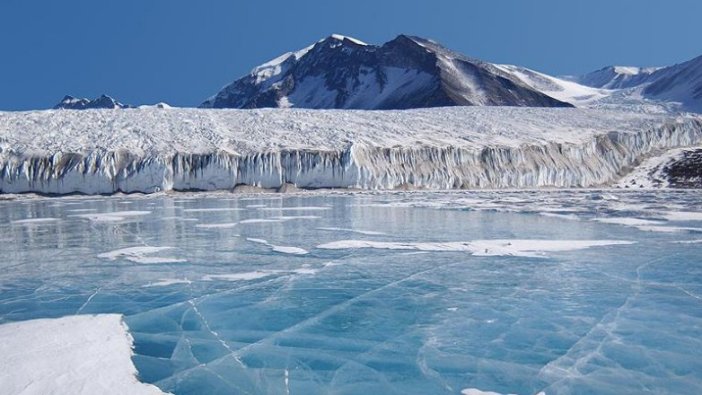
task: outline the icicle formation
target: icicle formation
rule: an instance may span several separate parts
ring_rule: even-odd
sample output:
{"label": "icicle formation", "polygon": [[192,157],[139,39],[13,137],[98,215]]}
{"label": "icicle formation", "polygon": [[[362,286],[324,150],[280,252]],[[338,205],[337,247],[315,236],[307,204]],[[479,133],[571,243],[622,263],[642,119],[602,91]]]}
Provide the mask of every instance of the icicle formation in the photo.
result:
{"label": "icicle formation", "polygon": [[[528,141],[511,145],[453,145],[425,144],[421,142],[398,144],[390,147],[375,145],[366,139],[346,140],[339,148],[315,150],[309,147],[249,150],[241,153],[214,147],[208,154],[149,149],[148,140],[141,149],[121,148],[110,150],[100,147],[85,150],[81,153],[60,151],[47,154],[33,154],[12,145],[12,140],[3,136],[0,128],[0,191],[4,193],[36,192],[58,194],[70,193],[105,194],[117,192],[151,192],[177,190],[229,190],[241,184],[265,188],[277,188],[289,183],[301,188],[349,188],[372,189],[421,188],[433,189],[484,188],[590,187],[612,184],[646,157],[673,148],[693,145],[702,143],[702,120],[694,117],[678,117],[637,132],[601,132],[581,141]],[[389,112],[395,117],[402,112]]]}

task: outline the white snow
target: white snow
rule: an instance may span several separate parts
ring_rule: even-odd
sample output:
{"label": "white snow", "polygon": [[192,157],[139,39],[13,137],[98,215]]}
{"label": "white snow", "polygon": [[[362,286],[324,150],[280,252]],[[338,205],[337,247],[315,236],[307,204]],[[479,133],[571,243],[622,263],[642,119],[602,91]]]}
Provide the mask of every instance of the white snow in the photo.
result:
{"label": "white snow", "polygon": [[122,221],[130,217],[135,217],[147,215],[151,213],[150,211],[119,211],[115,212],[101,213],[79,214],[76,214],[72,216],[87,219],[93,222],[115,222]]}
{"label": "white snow", "polygon": [[702,221],[702,213],[698,212],[679,211],[675,212],[668,212],[664,213],[664,218],[670,221]]}
{"label": "white snow", "polygon": [[238,223],[234,222],[229,222],[231,223],[220,223],[200,224],[196,224],[195,226],[196,228],[213,229],[227,229],[231,228],[236,227]]}
{"label": "white snow", "polygon": [[562,214],[547,212],[539,212],[539,215],[547,217],[564,219],[571,220],[580,220],[580,219],[577,215],[573,214]]}
{"label": "white snow", "polygon": [[283,219],[260,218],[255,218],[253,219],[248,219],[240,221],[241,224],[245,224],[264,223],[278,223],[286,221]]}
{"label": "white snow", "polygon": [[516,77],[527,85],[558,100],[573,104],[577,107],[584,107],[593,102],[608,96],[612,93],[602,89],[594,88],[579,84],[575,82],[557,78],[532,70],[518,66],[510,65],[494,65],[498,68]]}
{"label": "white snow", "polygon": [[[0,112],[0,190],[4,193],[34,192],[55,193],[101,193],[231,189],[241,184],[274,189],[287,183],[306,188],[392,189],[407,186],[435,189],[472,188],[580,187],[610,184],[643,157],[672,148],[691,146],[702,143],[702,121],[694,115],[671,116],[598,110],[497,107],[456,107],[397,111],[363,111],[286,109],[236,110],[175,109],[170,110],[136,109],[125,111],[66,111]],[[117,213],[103,217],[85,217],[94,220],[117,220]]]}
{"label": "white snow", "polygon": [[158,287],[174,285],[179,284],[190,284],[193,282],[190,280],[185,279],[165,278],[167,279],[162,279],[155,282],[152,282],[144,286],[147,287]]}
{"label": "white snow", "polygon": [[276,273],[269,271],[254,271],[256,272],[235,273],[231,274],[227,274],[207,275],[203,277],[203,281],[213,281],[217,280],[230,281],[247,281],[270,276]]}
{"label": "white snow", "polygon": [[689,232],[702,233],[702,228],[687,227],[667,226],[659,226],[655,225],[647,226],[639,226],[637,227],[639,230],[653,232],[675,233],[682,232]]}
{"label": "white snow", "polygon": [[131,360],[133,341],[120,315],[107,314],[103,315],[81,315],[50,319],[40,319],[4,324],[0,326],[0,392],[7,394],[39,395],[52,394],[92,395],[97,394],[163,394],[156,386],[139,382],[136,376],[137,372]]}
{"label": "white snow", "polygon": [[515,240],[478,240],[463,242],[429,242],[411,243],[356,240],[342,240],[318,245],[317,248],[324,249],[364,249],[362,248],[397,250],[410,250],[440,252],[465,252],[478,256],[508,256],[541,257],[547,252],[569,251],[601,246],[634,244],[628,241],[609,240],[529,240],[513,239]]}
{"label": "white snow", "polygon": [[201,213],[220,212],[241,211],[244,209],[238,208],[202,208],[200,209],[184,209],[183,212],[188,213]]}
{"label": "white snow", "polygon": [[327,206],[300,206],[298,207],[265,207],[259,208],[259,210],[266,211],[319,211],[328,210],[331,208]]}
{"label": "white snow", "polygon": [[338,34],[333,34],[329,37],[335,38],[334,39],[342,41],[346,39],[359,45],[363,45],[364,46],[369,45],[364,42],[355,38]]}
{"label": "white snow", "polygon": [[[474,388],[467,388],[462,390],[461,391],[461,395],[516,395],[514,394],[504,394],[491,391],[485,391]],[[546,395],[546,393],[544,392],[540,392],[535,395]]]}
{"label": "white snow", "polygon": [[616,224],[628,226],[635,226],[660,225],[665,223],[664,221],[660,221],[643,219],[638,218],[618,217],[613,217],[611,218],[599,218],[593,219],[596,221],[611,224]]}
{"label": "white snow", "polygon": [[255,238],[247,238],[248,241],[269,246],[273,251],[286,254],[298,255],[302,255],[309,254],[307,250],[298,247],[290,246],[282,246],[271,244],[267,240]]}
{"label": "white snow", "polygon": [[273,251],[288,254],[300,255],[304,255],[308,253],[308,251],[304,249],[298,247],[290,246],[281,246],[271,245]]}
{"label": "white snow", "polygon": [[54,222],[60,220],[57,218],[46,217],[44,218],[30,218],[21,220],[17,220],[11,222],[14,224],[34,224],[49,223]]}
{"label": "white snow", "polygon": [[207,275],[203,277],[203,281],[215,281],[219,280],[224,281],[248,281],[268,277],[275,275],[310,275],[315,274],[317,270],[304,267],[291,270],[263,270],[248,272],[225,274],[221,274]]}
{"label": "white snow", "polygon": [[366,235],[385,235],[385,233],[383,232],[365,230],[355,229],[344,228],[332,227],[319,227],[316,229],[335,232],[345,232],[356,233]]}
{"label": "white snow", "polygon": [[163,247],[141,246],[136,247],[131,247],[123,248],[99,254],[96,256],[99,258],[111,260],[115,260],[121,258],[138,263],[146,264],[175,263],[183,262],[186,260],[182,259],[169,257],[160,257],[146,256],[148,255],[160,252],[166,250],[172,249],[174,247],[161,246]]}
{"label": "white snow", "polygon": [[294,52],[288,52],[265,63],[258,66],[251,71],[251,75],[254,77],[257,84],[261,84],[265,83],[269,86],[278,81],[276,77],[285,72],[285,62],[291,60],[299,60],[312,49],[314,45],[312,45]]}
{"label": "white snow", "polygon": [[668,178],[664,175],[664,170],[666,166],[676,161],[680,160],[685,152],[691,149],[701,149],[700,145],[695,147],[677,148],[645,158],[645,160],[630,173],[616,183],[616,187],[645,188],[655,188],[668,187],[669,183]]}
{"label": "white snow", "polygon": [[489,391],[484,391],[474,388],[468,388],[461,390],[461,395],[516,395],[514,394],[503,394],[495,392]]}

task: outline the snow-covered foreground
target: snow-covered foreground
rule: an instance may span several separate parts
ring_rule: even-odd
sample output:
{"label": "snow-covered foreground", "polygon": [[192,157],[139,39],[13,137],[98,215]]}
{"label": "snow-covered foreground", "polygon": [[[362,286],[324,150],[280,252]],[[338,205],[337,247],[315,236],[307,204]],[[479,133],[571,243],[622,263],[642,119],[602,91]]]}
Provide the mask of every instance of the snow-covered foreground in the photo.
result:
{"label": "snow-covered foreground", "polygon": [[417,188],[441,189],[476,188],[587,187],[612,184],[647,156],[674,148],[702,143],[702,120],[692,115],[669,116],[596,110],[495,107],[458,107],[401,111],[369,111],[140,109],[120,111],[46,111],[19,113],[0,113],[0,192],[86,193],[145,192],[176,190],[225,190],[246,185],[272,189],[291,184],[305,188],[350,188],[373,189]]}
{"label": "snow-covered foreground", "polygon": [[141,381],[176,394],[229,393],[304,394],[425,394],[702,393],[702,330],[702,267],[699,259],[702,242],[702,200],[701,191],[545,190],[531,191],[309,193],[285,195],[238,195],[222,192],[37,199],[23,194],[12,201],[0,200],[0,336],[0,393],[20,393],[15,385],[35,383],[42,392],[77,393],[72,382],[56,377],[90,377],[89,386],[112,380],[110,387],[128,394],[150,389],[136,381],[129,359],[130,344],[117,314],[122,314],[134,341],[133,363]]}
{"label": "snow-covered foreground", "polygon": [[0,391],[4,394],[22,394],[26,395],[65,394],[85,395],[104,394],[164,394],[156,386],[137,382],[135,368],[131,360],[132,352],[132,340],[120,315],[106,314],[102,315],[81,315],[52,319],[39,319],[0,325]]}

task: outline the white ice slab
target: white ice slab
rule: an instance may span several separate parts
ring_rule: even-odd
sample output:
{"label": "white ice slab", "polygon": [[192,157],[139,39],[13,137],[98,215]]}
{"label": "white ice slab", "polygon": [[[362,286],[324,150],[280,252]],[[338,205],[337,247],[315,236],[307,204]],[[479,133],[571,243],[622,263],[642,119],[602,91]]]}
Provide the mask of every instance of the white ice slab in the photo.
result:
{"label": "white ice slab", "polygon": [[192,282],[191,280],[183,279],[178,279],[169,278],[165,279],[162,279],[155,282],[151,282],[144,287],[160,287],[173,285],[180,284],[191,284]]}
{"label": "white ice slab", "polygon": [[150,211],[116,211],[118,212],[101,213],[81,214],[77,214],[73,216],[77,217],[87,219],[94,222],[115,222],[124,220],[129,217],[134,217],[147,215],[151,213]]}
{"label": "white ice slab", "polygon": [[702,212],[695,212],[680,211],[676,212],[668,212],[664,214],[664,217],[670,221],[702,221]]}
{"label": "white ice slab", "polygon": [[97,256],[102,259],[115,260],[121,258],[138,263],[146,264],[173,263],[184,262],[184,259],[169,257],[160,257],[146,256],[148,255],[174,248],[172,247],[164,246],[160,247],[146,246],[139,246],[137,247],[129,247],[115,250],[99,254]]}
{"label": "white ice slab", "polygon": [[255,238],[247,238],[248,241],[269,246],[273,251],[281,253],[297,255],[302,255],[309,254],[307,250],[298,247],[290,246],[282,246],[271,244],[267,240]]}
{"label": "white ice slab", "polygon": [[376,231],[363,230],[357,229],[342,228],[332,227],[319,227],[316,229],[335,232],[345,232],[356,233],[366,235],[385,235],[385,233]]}
{"label": "white ice slab", "polygon": [[60,394],[84,395],[106,394],[164,394],[156,386],[139,382],[136,376],[137,372],[132,362],[132,339],[119,314],[69,316],[55,319],[40,319],[0,325],[0,393],[29,395]]}
{"label": "white ice slab", "polygon": [[217,223],[203,224],[199,224],[195,225],[196,228],[213,229],[226,229],[235,227],[238,224],[235,222],[231,222],[229,223]]}
{"label": "white ice slab", "polygon": [[20,220],[16,220],[11,222],[14,224],[33,224],[48,223],[60,220],[57,218],[52,218],[46,217],[48,218],[31,218]]}
{"label": "white ice slab", "polygon": [[615,224],[629,226],[635,226],[635,227],[651,225],[660,225],[665,223],[664,221],[660,221],[643,219],[639,218],[617,217],[611,218],[596,218],[595,221],[611,224]]}
{"label": "white ice slab", "polygon": [[443,251],[452,252],[465,252],[478,256],[511,256],[540,257],[547,252],[570,251],[600,246],[634,244],[633,242],[616,240],[523,240],[516,239],[512,240],[478,240],[462,242],[411,242],[407,243],[359,240],[341,240],[316,246],[321,249],[361,249],[366,248],[377,249],[430,251],[437,252]]}

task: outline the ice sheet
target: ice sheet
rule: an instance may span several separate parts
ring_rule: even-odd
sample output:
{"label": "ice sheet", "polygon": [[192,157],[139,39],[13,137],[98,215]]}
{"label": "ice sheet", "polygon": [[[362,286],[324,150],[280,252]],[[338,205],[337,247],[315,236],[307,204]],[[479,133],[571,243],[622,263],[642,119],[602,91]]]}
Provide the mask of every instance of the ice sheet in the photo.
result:
{"label": "ice sheet", "polygon": [[[377,393],[454,395],[469,388],[505,394],[612,393],[702,393],[702,362],[696,353],[702,346],[702,322],[698,232],[686,230],[672,233],[639,231],[631,226],[702,228],[696,220],[677,221],[666,218],[669,212],[702,213],[700,191],[628,191],[605,190],[485,191],[449,192],[398,191],[390,193],[306,192],[282,196],[201,192],[92,198],[74,196],[50,199],[23,195],[0,201],[0,242],[6,259],[0,259],[0,323],[83,314],[123,313],[134,340],[134,361],[140,380],[182,395],[209,393],[373,394]],[[232,223],[257,218],[280,219],[274,210],[215,211],[223,206],[242,207],[249,204],[270,207],[330,207],[326,210],[290,214],[316,214],[316,218],[236,225],[236,232],[199,229],[196,224]],[[96,213],[115,213],[126,207],[152,213],[105,223],[89,221],[68,210],[89,207]],[[347,239],[400,249],[357,248],[337,249],[313,248]],[[186,262],[142,264],[128,258],[175,258]],[[275,252],[273,246],[292,246],[310,251],[299,256]],[[59,219],[43,225],[16,225],[13,221],[47,217]],[[641,224],[631,218],[661,223]],[[614,241],[629,241],[637,244],[609,244]],[[183,222],[184,214],[198,222]]]}

